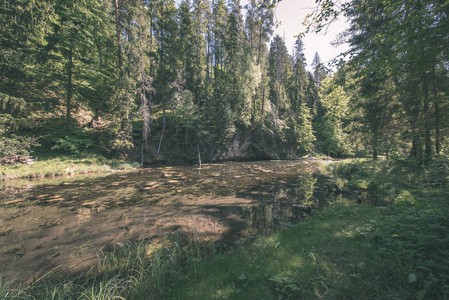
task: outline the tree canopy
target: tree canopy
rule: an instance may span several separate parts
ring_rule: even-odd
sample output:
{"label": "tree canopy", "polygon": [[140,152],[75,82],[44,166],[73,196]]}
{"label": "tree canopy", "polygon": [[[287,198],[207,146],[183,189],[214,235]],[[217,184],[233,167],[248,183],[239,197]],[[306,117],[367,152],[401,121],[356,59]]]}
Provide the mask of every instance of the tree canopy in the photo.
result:
{"label": "tree canopy", "polygon": [[48,149],[66,138],[66,142],[89,140],[88,146],[107,155],[120,155],[140,160],[142,164],[163,160],[182,162],[234,158],[294,158],[315,153],[339,156],[365,152],[373,155],[410,156],[418,160],[429,160],[435,154],[447,153],[448,114],[449,106],[447,92],[449,50],[447,46],[449,4],[443,0],[421,1],[376,1],[353,0],[341,4],[331,0],[317,0],[317,10],[309,16],[309,29],[322,30],[341,14],[350,20],[350,28],[342,35],[351,46],[349,60],[330,73],[317,52],[309,69],[305,63],[304,50],[307,46],[299,35],[294,46],[294,53],[289,53],[282,37],[274,35],[274,12],[277,1],[252,0],[243,8],[239,0],[183,0],[177,8],[173,0],[128,0],[36,1],[5,0],[0,5],[0,130],[2,134],[1,154],[11,153],[18,141],[28,149],[36,149],[38,143]]}

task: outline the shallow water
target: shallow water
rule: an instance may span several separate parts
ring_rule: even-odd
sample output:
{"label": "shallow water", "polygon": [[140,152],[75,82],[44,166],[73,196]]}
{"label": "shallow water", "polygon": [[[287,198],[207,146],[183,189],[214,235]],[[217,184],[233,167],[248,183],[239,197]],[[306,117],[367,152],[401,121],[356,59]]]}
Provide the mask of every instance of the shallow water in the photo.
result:
{"label": "shallow water", "polygon": [[326,203],[325,179],[320,173],[318,165],[324,162],[265,161],[261,162],[231,162],[205,165],[200,169],[194,166],[162,167],[123,171],[108,175],[83,177],[59,178],[54,181],[17,182],[0,187],[0,271],[3,282],[8,281],[13,284],[28,283],[55,268],[62,269],[69,273],[83,270],[92,266],[96,261],[98,250],[108,251],[115,243],[148,239],[157,239],[175,231],[189,232],[201,239],[226,245],[268,231],[292,224],[308,215],[303,206],[312,207],[312,212]]}

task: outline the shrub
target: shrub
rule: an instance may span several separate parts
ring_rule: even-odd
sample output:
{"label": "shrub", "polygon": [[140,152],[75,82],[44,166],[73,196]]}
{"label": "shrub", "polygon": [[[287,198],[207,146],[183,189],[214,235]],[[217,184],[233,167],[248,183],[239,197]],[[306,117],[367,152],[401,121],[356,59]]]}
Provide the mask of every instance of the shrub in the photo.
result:
{"label": "shrub", "polygon": [[92,140],[88,138],[81,138],[73,136],[65,136],[65,138],[56,138],[52,140],[57,144],[50,149],[55,150],[62,150],[70,154],[79,154],[88,148],[93,144]]}
{"label": "shrub", "polygon": [[10,137],[0,137],[0,158],[17,155],[22,155],[26,156],[30,155],[31,150],[30,150],[32,146],[39,146],[35,138],[30,137],[22,136],[11,135]]}

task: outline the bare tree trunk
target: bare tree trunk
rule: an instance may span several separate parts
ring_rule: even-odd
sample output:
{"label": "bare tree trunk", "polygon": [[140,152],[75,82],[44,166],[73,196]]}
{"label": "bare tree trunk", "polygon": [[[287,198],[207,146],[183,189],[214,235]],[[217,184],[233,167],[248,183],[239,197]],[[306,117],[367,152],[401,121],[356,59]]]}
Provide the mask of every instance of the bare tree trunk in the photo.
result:
{"label": "bare tree trunk", "polygon": [[262,94],[262,101],[261,114],[263,120],[264,117],[264,113],[265,113],[264,109],[265,103],[265,85],[263,85]]}
{"label": "bare tree trunk", "polygon": [[439,106],[437,98],[436,100],[438,93],[436,87],[433,90],[434,98],[435,96],[434,108],[435,136],[435,150],[436,154],[440,155],[440,139],[439,120]]}
{"label": "bare tree trunk", "polygon": [[201,158],[201,154],[199,145],[199,141],[198,139],[197,144],[198,160],[199,167],[200,169],[202,165]]}
{"label": "bare tree trunk", "polygon": [[252,95],[251,100],[251,109],[250,107],[251,113],[251,124],[254,124],[255,122],[256,103],[256,99],[258,94],[258,88],[256,85],[254,95]]}
{"label": "bare tree trunk", "polygon": [[198,120],[197,137],[197,144],[198,160],[199,168],[201,168],[201,156],[199,144],[200,139],[199,132],[199,127],[201,122],[200,107],[200,99],[199,92],[197,96],[198,110]]}
{"label": "bare tree trunk", "polygon": [[263,26],[262,22],[260,22],[259,26],[259,31],[258,48],[258,52],[256,62],[257,65],[261,64],[260,63],[261,54],[262,44],[262,36]]}
{"label": "bare tree trunk", "polygon": [[70,115],[71,110],[71,106],[73,90],[72,78],[73,76],[73,53],[71,48],[69,51],[69,59],[67,69],[68,76],[67,85],[67,89],[66,110],[66,117],[67,123],[69,123],[71,118],[71,113]]}
{"label": "bare tree trunk", "polygon": [[373,159],[378,159],[378,137],[377,133],[374,133],[373,142]]}
{"label": "bare tree trunk", "polygon": [[418,131],[416,130],[414,130],[414,134],[412,140],[412,148],[410,153],[410,157],[420,160],[422,159],[422,143],[421,138]]}
{"label": "bare tree trunk", "polygon": [[435,102],[434,106],[435,110],[435,115],[434,113],[435,119],[435,150],[438,155],[440,154],[440,139],[439,120],[439,107],[438,103]]}
{"label": "bare tree trunk", "polygon": [[185,162],[187,162],[188,154],[187,156],[188,146],[188,126],[186,126],[185,143],[184,158]]}
{"label": "bare tree trunk", "polygon": [[121,45],[120,40],[121,42],[120,33],[120,27],[119,8],[119,0],[114,0],[115,15],[116,31],[118,55],[118,66],[120,71],[122,67],[122,56]]}
{"label": "bare tree trunk", "polygon": [[160,152],[161,145],[162,143],[165,130],[166,126],[166,117],[165,104],[165,100],[163,95],[163,103],[162,108],[163,106],[163,126],[161,134],[160,141],[158,147],[157,153],[159,154]]}
{"label": "bare tree trunk", "polygon": [[429,107],[429,95],[428,84],[427,79],[424,79],[423,85],[424,101],[423,109],[425,125],[425,151],[424,155],[426,160],[430,159],[432,153],[431,138],[431,133]]}

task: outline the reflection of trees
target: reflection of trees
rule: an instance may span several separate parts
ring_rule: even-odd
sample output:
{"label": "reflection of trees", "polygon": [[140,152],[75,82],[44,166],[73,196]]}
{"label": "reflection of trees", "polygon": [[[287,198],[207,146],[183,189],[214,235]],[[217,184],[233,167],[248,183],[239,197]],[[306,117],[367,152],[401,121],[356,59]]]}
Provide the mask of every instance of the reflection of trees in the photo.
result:
{"label": "reflection of trees", "polygon": [[308,177],[301,177],[298,181],[298,185],[295,189],[296,200],[295,204],[298,204],[312,206],[316,206],[316,200],[313,196],[314,188],[317,181],[316,177],[310,176],[306,176]]}
{"label": "reflection of trees", "polygon": [[313,197],[315,185],[318,180],[312,176],[305,176],[299,178],[297,181],[286,184],[276,184],[265,189],[269,191],[268,195],[258,198],[258,204],[253,207],[250,214],[250,225],[258,230],[270,230],[290,222],[297,217],[298,212],[293,209],[293,204],[296,204],[312,206],[317,206],[316,199]]}

